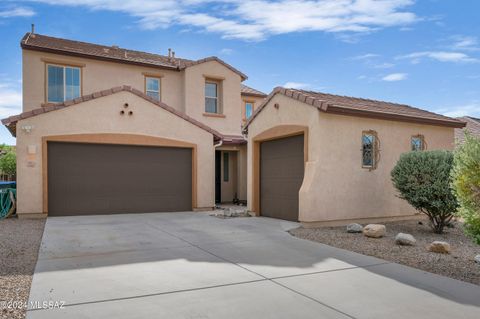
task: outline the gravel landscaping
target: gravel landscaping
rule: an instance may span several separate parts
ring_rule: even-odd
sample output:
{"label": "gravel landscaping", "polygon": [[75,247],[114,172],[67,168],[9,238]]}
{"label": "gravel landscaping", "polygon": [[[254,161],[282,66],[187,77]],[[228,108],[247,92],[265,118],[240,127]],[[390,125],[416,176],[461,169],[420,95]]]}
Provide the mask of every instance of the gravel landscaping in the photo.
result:
{"label": "gravel landscaping", "polygon": [[[32,278],[45,223],[45,219],[24,219],[10,218],[5,220],[0,220],[0,318],[24,318],[26,308],[21,306],[27,304]],[[10,308],[5,306],[5,302],[11,302],[13,301],[20,305]]]}
{"label": "gravel landscaping", "polygon": [[[437,274],[480,285],[480,264],[474,261],[475,256],[480,254],[480,246],[475,244],[464,235],[461,223],[456,223],[454,228],[446,228],[445,233],[440,235],[433,233],[426,222],[420,225],[418,221],[401,221],[397,222],[386,223],[386,235],[382,238],[369,238],[360,233],[346,233],[346,227],[325,227],[313,229],[299,228],[290,231],[291,234],[297,237],[314,241],[363,254],[372,256],[413,267]],[[450,254],[440,254],[427,251],[427,246],[434,241],[445,241],[450,244],[452,250]],[[416,240],[416,246],[402,246],[395,244],[394,240],[397,233],[405,233],[413,235]]]}

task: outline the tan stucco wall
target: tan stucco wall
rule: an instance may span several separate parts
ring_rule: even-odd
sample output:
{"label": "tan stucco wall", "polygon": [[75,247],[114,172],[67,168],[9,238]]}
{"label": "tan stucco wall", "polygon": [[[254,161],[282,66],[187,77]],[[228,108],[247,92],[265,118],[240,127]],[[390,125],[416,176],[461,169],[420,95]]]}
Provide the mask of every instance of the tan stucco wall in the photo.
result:
{"label": "tan stucco wall", "polygon": [[[242,106],[240,94],[241,80],[239,75],[217,61],[211,61],[192,66],[182,71],[176,71],[89,59],[85,58],[65,56],[29,50],[23,50],[23,111],[39,108],[41,104],[46,102],[45,87],[46,73],[45,62],[53,61],[62,64],[83,64],[82,71],[82,94],[88,94],[121,85],[129,85],[143,92],[145,83],[145,73],[161,76],[161,101],[208,125],[223,134],[229,134],[240,135],[242,122],[241,114]],[[212,117],[203,116],[205,109],[205,100],[204,89],[205,79],[204,75],[222,79],[222,101],[224,118]]]}
{"label": "tan stucco wall", "polygon": [[[252,166],[253,160],[252,141],[259,133],[279,125],[301,125],[308,126],[308,161],[305,168],[305,176],[299,195],[299,221],[306,222],[326,221],[403,216],[413,215],[417,212],[403,200],[398,197],[390,179],[390,173],[402,152],[410,151],[410,139],[412,135],[423,134],[429,149],[453,149],[454,137],[453,128],[337,115],[322,113],[313,107],[279,94],[277,94],[249,126],[248,138],[249,142],[248,159],[248,206],[252,210]],[[361,167],[361,137],[364,130],[377,130],[380,143],[380,159],[377,170],[370,171]],[[280,105],[278,110],[273,107],[276,102]]]}
{"label": "tan stucco wall", "polygon": [[[35,117],[19,121],[17,125],[17,164],[18,214],[42,213],[42,136],[74,134],[116,133],[129,134],[138,134],[177,140],[197,144],[197,207],[214,207],[214,150],[212,134],[188,122],[129,92],[121,92],[109,96],[103,97],[55,111],[39,115]],[[121,116],[119,112],[123,109],[124,102],[130,105],[128,109],[135,113],[131,116],[125,115]],[[28,145],[34,145],[38,152],[33,156],[27,154]],[[34,126],[29,134],[25,132],[20,128],[26,125]],[[34,162],[34,167],[26,166],[28,162]]]}
{"label": "tan stucco wall", "polygon": [[[190,67],[186,69],[184,78],[186,91],[185,100],[185,105],[186,113],[192,117],[206,124],[224,134],[231,135],[240,135],[242,123],[241,116],[241,99],[240,95],[241,81],[240,76],[218,62],[211,61]],[[205,116],[205,89],[204,85],[206,77],[220,79],[221,83],[221,101],[224,117],[215,117]]]}
{"label": "tan stucco wall", "polygon": [[[237,192],[238,169],[237,164],[237,156],[238,152],[234,151],[222,151],[221,158],[222,158],[221,163],[221,203],[227,203],[232,202]],[[224,181],[224,169],[225,171],[224,162],[224,156],[225,152],[229,154],[229,162],[228,166],[229,172],[228,181]]]}
{"label": "tan stucco wall", "polygon": [[[236,185],[231,185],[235,190],[240,201],[247,201],[247,144],[242,145],[224,145],[217,148],[217,150],[228,151],[236,153]],[[222,199],[224,193],[222,187]]]}
{"label": "tan stucco wall", "polygon": [[45,90],[46,73],[44,60],[51,60],[66,64],[86,64],[82,69],[82,94],[88,94],[99,91],[122,85],[129,85],[143,92],[144,88],[145,75],[142,73],[148,73],[162,75],[161,82],[161,101],[173,107],[184,112],[183,103],[183,90],[182,86],[183,80],[183,73],[182,72],[124,64],[96,60],[76,57],[65,56],[29,50],[23,50],[23,107],[25,112],[38,107],[46,101]]}

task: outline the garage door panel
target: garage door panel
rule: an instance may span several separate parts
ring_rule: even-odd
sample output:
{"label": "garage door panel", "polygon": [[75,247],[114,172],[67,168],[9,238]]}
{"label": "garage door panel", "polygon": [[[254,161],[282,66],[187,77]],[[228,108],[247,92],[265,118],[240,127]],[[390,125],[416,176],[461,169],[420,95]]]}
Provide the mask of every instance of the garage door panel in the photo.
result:
{"label": "garage door panel", "polygon": [[303,181],[304,171],[304,139],[303,135],[262,142],[260,148],[260,207],[261,215],[271,217],[289,220],[298,220],[299,190]]}
{"label": "garage door panel", "polygon": [[192,209],[192,150],[187,148],[178,148],[95,144],[48,142],[48,203],[50,216],[61,215],[95,214],[176,211],[187,211]]}

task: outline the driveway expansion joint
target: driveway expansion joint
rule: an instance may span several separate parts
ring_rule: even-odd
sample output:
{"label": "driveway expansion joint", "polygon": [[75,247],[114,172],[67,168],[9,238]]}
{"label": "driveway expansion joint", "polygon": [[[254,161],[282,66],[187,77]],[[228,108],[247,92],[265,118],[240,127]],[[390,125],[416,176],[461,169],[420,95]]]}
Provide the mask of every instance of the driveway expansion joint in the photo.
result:
{"label": "driveway expansion joint", "polygon": [[[298,295],[308,299],[314,302],[332,310],[339,313],[352,319],[356,319],[355,317],[336,308],[324,303],[323,302],[312,297],[306,295],[296,290],[284,285],[279,283],[274,280],[254,271],[243,266],[237,263],[215,254],[206,249],[187,240],[179,236],[177,236],[157,226],[152,226],[155,228],[171,236],[173,236],[207,253],[226,262],[230,263],[245,270],[263,278],[262,282],[263,281],[268,281],[274,284],[290,291]],[[361,267],[352,267],[355,268],[363,268]]]}

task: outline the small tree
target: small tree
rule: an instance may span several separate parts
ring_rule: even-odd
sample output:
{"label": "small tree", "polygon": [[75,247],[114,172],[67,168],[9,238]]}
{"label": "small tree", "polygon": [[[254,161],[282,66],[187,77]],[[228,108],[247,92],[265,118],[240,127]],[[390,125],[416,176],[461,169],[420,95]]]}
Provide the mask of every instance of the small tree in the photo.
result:
{"label": "small tree", "polygon": [[8,151],[7,153],[0,157],[0,172],[3,174],[12,176],[16,175],[16,154],[12,151]]}
{"label": "small tree", "polygon": [[480,245],[480,140],[467,133],[465,135],[465,142],[461,145],[459,145],[454,153],[454,167],[452,171],[452,184],[458,199],[460,206],[458,213],[465,220],[465,230],[467,234],[471,236],[476,243]]}
{"label": "small tree", "polygon": [[435,150],[437,151],[415,151],[402,154],[399,160],[391,173],[392,181],[394,185],[400,193],[400,197],[406,201],[419,211],[427,215],[430,221],[430,225],[435,233],[442,233],[445,226],[449,224],[458,206],[457,200],[450,187],[450,174],[453,163],[453,154],[448,151]]}

